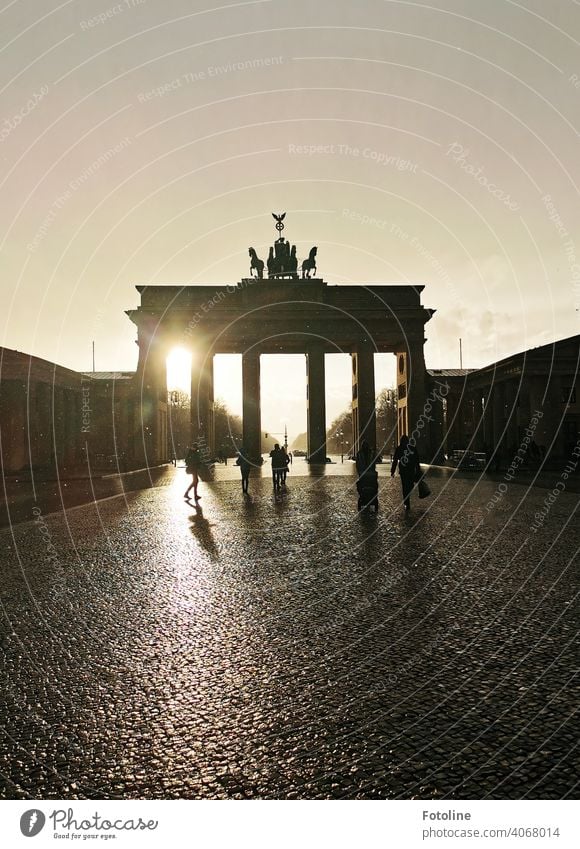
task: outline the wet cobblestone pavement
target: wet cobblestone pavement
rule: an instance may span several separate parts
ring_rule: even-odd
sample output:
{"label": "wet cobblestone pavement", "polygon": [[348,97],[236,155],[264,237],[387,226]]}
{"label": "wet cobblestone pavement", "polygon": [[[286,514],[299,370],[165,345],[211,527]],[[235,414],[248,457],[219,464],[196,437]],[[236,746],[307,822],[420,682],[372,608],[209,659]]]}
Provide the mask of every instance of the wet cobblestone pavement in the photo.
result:
{"label": "wet cobblestone pavement", "polygon": [[201,511],[183,501],[184,471],[169,474],[166,485],[90,504],[0,531],[2,546],[2,690],[0,694],[0,776],[3,798],[561,798],[574,796],[578,773],[577,589],[573,559],[579,547],[578,495],[563,491],[536,534],[529,529],[547,491],[511,486],[489,513],[486,508],[498,483],[473,479],[433,479],[433,498],[415,503],[409,517],[400,510],[400,484],[381,471],[381,512],[356,515],[353,479],[349,474],[290,478],[287,494],[275,499],[267,477],[251,482],[251,498],[243,500],[239,480],[222,480],[202,485]]}

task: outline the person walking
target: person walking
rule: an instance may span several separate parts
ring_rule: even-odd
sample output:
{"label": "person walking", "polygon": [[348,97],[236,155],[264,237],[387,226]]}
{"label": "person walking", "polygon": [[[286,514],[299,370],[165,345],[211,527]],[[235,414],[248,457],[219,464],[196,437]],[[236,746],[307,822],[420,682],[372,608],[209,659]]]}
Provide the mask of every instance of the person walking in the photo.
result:
{"label": "person walking", "polygon": [[192,488],[194,489],[194,497],[197,502],[202,497],[198,495],[199,471],[202,461],[201,455],[197,443],[194,443],[188,450],[185,458],[186,470],[186,474],[192,474],[192,482],[187,489],[184,495],[185,499],[189,500],[189,494]]}
{"label": "person walking", "polygon": [[242,484],[242,490],[244,494],[248,494],[249,479],[251,468],[251,463],[246,457],[243,448],[238,454],[236,465],[240,467]]}
{"label": "person walking", "polygon": [[419,456],[416,448],[410,444],[408,435],[402,435],[399,444],[394,453],[391,469],[391,477],[394,477],[398,464],[401,480],[404,506],[407,513],[410,509],[410,496],[416,481],[420,477],[421,473]]}
{"label": "person walking", "polygon": [[281,471],[281,482],[283,486],[286,486],[286,480],[288,472],[288,467],[290,463],[290,459],[285,447],[283,445],[280,450],[281,450],[281,457],[283,464]]}
{"label": "person walking", "polygon": [[270,456],[272,465],[272,476],[273,486],[276,491],[281,487],[281,478],[283,469],[285,468],[285,464],[280,446],[277,442],[269,456]]}

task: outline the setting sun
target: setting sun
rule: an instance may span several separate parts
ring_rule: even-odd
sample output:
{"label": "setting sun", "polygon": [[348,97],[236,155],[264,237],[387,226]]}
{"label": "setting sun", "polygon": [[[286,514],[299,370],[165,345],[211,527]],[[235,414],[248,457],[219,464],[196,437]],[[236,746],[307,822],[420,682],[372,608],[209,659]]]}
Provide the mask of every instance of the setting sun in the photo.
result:
{"label": "setting sun", "polygon": [[191,352],[181,347],[173,348],[167,358],[167,385],[168,391],[179,390],[184,392],[189,395],[191,391],[191,367],[192,357]]}

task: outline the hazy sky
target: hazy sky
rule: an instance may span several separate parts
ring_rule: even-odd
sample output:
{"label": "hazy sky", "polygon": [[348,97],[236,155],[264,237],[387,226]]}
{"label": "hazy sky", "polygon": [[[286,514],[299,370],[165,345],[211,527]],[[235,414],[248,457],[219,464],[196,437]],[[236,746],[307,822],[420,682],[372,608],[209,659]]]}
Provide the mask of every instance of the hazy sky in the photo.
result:
{"label": "hazy sky", "polygon": [[[273,233],[270,211],[287,211],[287,234],[302,257],[317,244],[320,276],[334,283],[425,283],[424,304],[438,310],[427,328],[427,366],[458,366],[458,337],[463,337],[464,365],[475,367],[522,349],[580,331],[580,235],[578,231],[578,126],[580,122],[580,4],[574,0],[438,0],[434,2],[315,0],[264,0],[218,5],[192,0],[67,0],[0,0],[0,95],[1,263],[5,321],[1,343],[79,369],[91,367],[91,339],[96,341],[97,369],[136,367],[135,331],[123,311],[138,305],[135,283],[233,282],[248,274],[247,246],[253,245],[264,258]],[[292,359],[280,364],[287,402],[269,364],[264,363],[264,415],[266,427],[303,429],[303,363]],[[345,404],[350,377],[339,363],[328,367],[329,417]]]}

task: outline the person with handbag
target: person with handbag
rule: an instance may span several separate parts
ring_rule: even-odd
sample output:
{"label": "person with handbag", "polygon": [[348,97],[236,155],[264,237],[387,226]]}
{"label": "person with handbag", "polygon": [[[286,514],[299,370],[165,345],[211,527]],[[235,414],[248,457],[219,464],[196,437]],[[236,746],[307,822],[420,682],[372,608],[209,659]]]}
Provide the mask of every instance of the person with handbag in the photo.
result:
{"label": "person with handbag", "polygon": [[194,489],[194,497],[196,501],[202,497],[198,495],[199,472],[202,461],[201,455],[197,444],[193,444],[189,449],[185,458],[186,474],[192,474],[192,482],[185,492],[184,497],[185,499],[189,499],[189,494],[192,488]]}
{"label": "person with handbag", "polygon": [[394,477],[398,464],[401,481],[404,507],[407,512],[410,510],[410,499],[411,493],[415,484],[421,477],[420,461],[416,447],[411,445],[408,435],[402,435],[399,444],[394,453],[391,469],[391,477]]}

